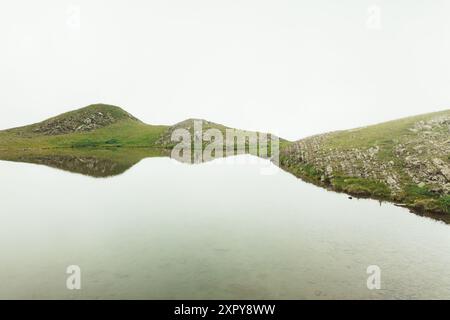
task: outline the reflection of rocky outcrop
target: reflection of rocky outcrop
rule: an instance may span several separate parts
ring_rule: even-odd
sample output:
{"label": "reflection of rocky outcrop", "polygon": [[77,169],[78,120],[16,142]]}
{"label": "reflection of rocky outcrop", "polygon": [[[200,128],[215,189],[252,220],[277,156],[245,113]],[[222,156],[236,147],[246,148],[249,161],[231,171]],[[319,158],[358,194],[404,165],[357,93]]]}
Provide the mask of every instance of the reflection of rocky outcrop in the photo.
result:
{"label": "reflection of rocky outcrop", "polygon": [[250,150],[246,144],[245,149],[236,150],[236,148],[228,147],[227,149],[226,147],[221,150],[207,151],[203,148],[204,149],[191,149],[190,153],[182,149],[178,152],[171,152],[170,158],[175,160],[181,163],[190,164],[199,164],[208,162],[223,158],[225,158],[240,155],[251,155],[259,157],[259,158],[271,160],[271,150],[266,150],[266,153],[263,155],[259,155],[257,150]]}
{"label": "reflection of rocky outcrop", "polygon": [[45,165],[47,166],[94,177],[103,177],[114,176],[122,173],[130,167],[117,162],[112,159],[104,159],[93,157],[83,157],[63,155],[48,155],[46,156],[26,156],[17,158],[17,161]]}

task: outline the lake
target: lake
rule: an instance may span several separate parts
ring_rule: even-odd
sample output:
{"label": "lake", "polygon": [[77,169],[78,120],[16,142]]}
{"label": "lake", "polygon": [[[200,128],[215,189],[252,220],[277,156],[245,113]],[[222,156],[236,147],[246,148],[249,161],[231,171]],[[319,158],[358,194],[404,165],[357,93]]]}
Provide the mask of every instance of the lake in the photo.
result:
{"label": "lake", "polygon": [[[147,158],[111,177],[94,177],[29,163],[0,161],[1,197],[0,251],[1,255],[0,292],[1,299],[237,299],[450,299],[450,226],[439,221],[414,215],[406,209],[372,200],[350,199],[344,194],[334,193],[304,182],[275,167],[268,161],[244,155],[195,165],[183,164],[166,157]],[[68,290],[66,286],[66,267],[77,264],[81,270],[81,290]],[[381,272],[381,289],[369,290],[367,286],[367,267],[377,265]]]}

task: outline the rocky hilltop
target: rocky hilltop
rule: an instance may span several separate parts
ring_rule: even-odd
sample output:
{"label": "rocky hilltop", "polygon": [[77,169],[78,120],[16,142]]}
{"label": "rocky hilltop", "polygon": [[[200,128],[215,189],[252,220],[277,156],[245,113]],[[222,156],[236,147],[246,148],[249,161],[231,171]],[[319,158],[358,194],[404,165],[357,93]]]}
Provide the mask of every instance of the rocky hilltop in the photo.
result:
{"label": "rocky hilltop", "polygon": [[212,122],[202,119],[195,119],[191,118],[193,119],[188,119],[170,126],[161,136],[156,142],[156,144],[165,147],[172,147],[178,143],[172,140],[172,136],[175,131],[179,129],[183,129],[187,130],[190,134],[191,138],[198,137],[200,133],[194,131],[194,127],[195,127],[194,123],[196,122],[201,125],[201,128],[203,132],[209,129],[217,129],[224,135],[227,128],[223,125]]}
{"label": "rocky hilltop", "polygon": [[139,121],[139,120],[119,107],[110,105],[100,104],[95,104],[80,109],[65,113],[37,124],[33,125],[31,129],[33,133],[48,135],[58,135],[79,132],[87,132],[108,126],[122,120],[127,119],[135,121]]}
{"label": "rocky hilltop", "polygon": [[283,150],[281,156],[281,166],[287,170],[302,178],[337,191],[343,191],[353,195],[378,198],[398,202],[415,209],[438,212],[449,212],[450,198],[450,110],[393,121],[373,126],[318,135],[297,141]]}

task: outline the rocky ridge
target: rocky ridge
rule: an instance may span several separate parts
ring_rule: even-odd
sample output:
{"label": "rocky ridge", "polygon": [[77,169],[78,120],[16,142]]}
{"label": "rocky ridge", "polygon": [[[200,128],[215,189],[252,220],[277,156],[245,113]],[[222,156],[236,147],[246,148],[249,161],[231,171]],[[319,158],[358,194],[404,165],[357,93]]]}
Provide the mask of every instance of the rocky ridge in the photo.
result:
{"label": "rocky ridge", "polygon": [[[419,120],[408,125],[402,134],[389,137],[387,133],[382,140],[375,141],[359,147],[351,147],[351,143],[344,145],[336,143],[342,132],[335,132],[314,136],[297,141],[282,151],[282,164],[287,170],[302,166],[311,166],[317,175],[317,183],[333,186],[337,177],[342,177],[372,180],[386,185],[389,190],[389,199],[403,201],[411,186],[416,186],[425,193],[429,192],[431,196],[440,197],[449,195],[450,189],[450,111],[427,119]],[[347,138],[365,134],[365,127],[345,132]],[[371,196],[369,191],[367,196]]]}

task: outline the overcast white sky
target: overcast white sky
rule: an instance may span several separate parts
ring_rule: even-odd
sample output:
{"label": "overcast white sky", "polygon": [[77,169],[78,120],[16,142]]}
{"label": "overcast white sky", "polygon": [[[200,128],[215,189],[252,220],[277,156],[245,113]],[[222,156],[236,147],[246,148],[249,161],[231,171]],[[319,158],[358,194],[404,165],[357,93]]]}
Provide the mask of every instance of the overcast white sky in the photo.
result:
{"label": "overcast white sky", "polygon": [[145,122],[155,124],[172,124],[190,117],[202,118],[240,128],[273,132],[289,140],[331,130],[351,128],[420,113],[448,109],[450,104],[450,1],[400,0],[377,1],[355,0],[266,1],[258,0],[131,0],[125,1],[5,0],[0,3],[0,129],[28,124],[72,109],[99,102],[119,105]]}

